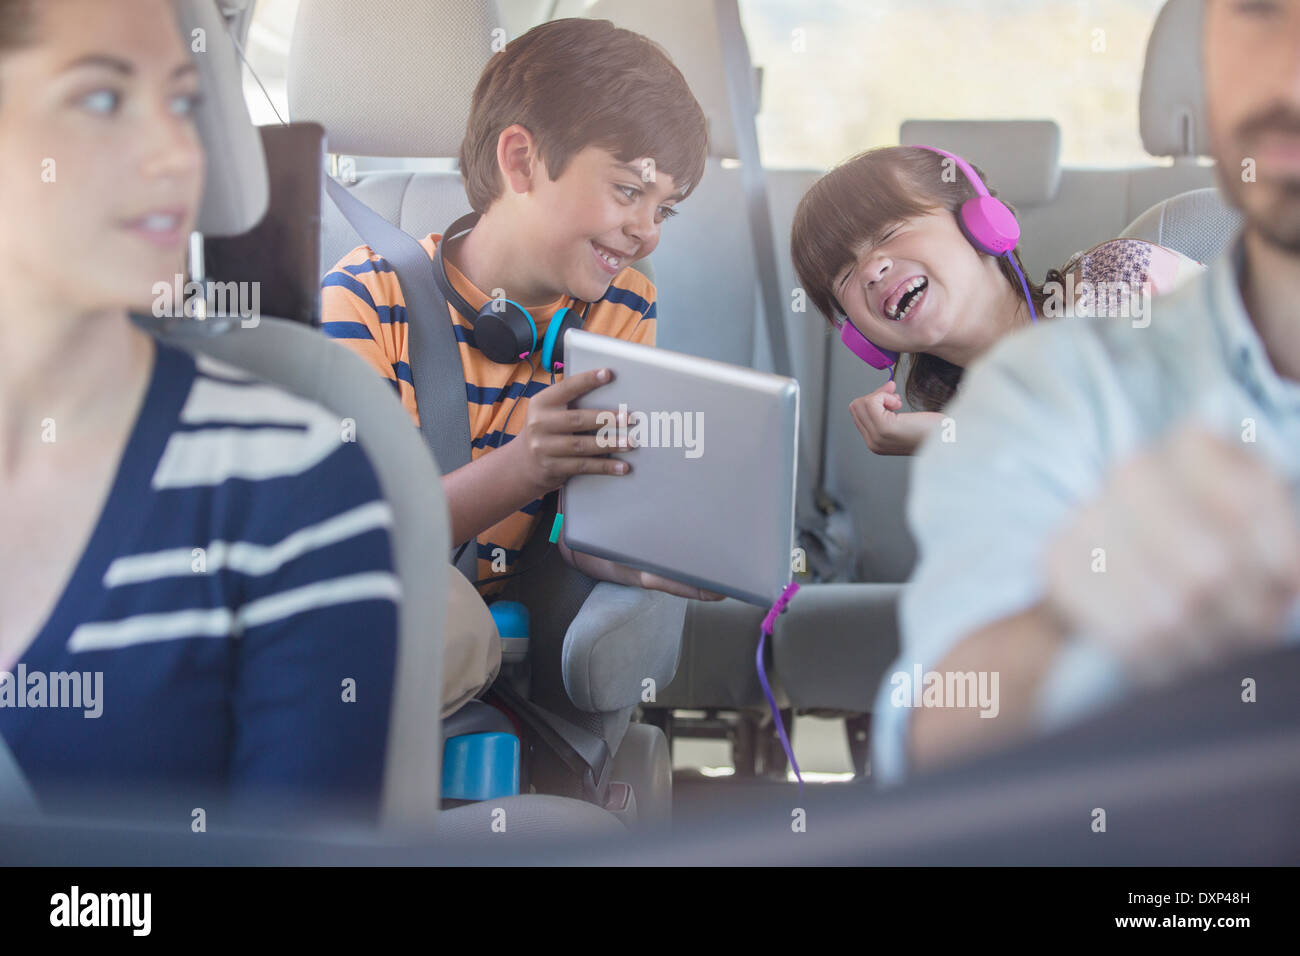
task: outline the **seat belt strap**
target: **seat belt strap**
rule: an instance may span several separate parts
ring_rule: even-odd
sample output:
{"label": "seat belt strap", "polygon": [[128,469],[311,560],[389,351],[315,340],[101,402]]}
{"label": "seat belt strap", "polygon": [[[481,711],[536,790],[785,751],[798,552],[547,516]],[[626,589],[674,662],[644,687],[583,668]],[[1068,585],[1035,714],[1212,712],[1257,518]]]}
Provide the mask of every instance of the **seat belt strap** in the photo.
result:
{"label": "seat belt strap", "polygon": [[602,807],[606,804],[612,759],[607,742],[601,737],[564,719],[521,696],[507,680],[497,680],[491,691],[525,723],[545,746],[581,781],[584,799]]}
{"label": "seat belt strap", "polygon": [[[419,241],[371,209],[331,177],[326,177],[326,193],[368,246],[392,265],[402,291],[407,315],[410,368],[420,419],[420,430],[443,475],[471,462],[471,444],[465,380],[458,346],[446,301],[434,280],[432,260]],[[456,567],[473,583],[477,580],[477,551],[467,547]]]}
{"label": "seat belt strap", "polygon": [[779,287],[777,257],[765,176],[760,159],[755,120],[757,106],[753,81],[754,71],[741,23],[737,0],[714,0],[715,13],[722,52],[729,106],[735,134],[750,235],[754,251],[764,316],[774,369],[777,374],[792,377],[794,373],[786,329],[786,305]]}

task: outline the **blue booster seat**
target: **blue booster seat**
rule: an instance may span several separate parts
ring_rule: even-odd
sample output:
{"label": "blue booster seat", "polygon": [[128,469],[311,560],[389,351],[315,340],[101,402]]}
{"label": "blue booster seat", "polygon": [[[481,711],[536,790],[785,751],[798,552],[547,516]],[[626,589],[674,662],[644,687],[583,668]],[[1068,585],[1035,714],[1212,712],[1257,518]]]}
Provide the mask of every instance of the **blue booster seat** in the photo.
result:
{"label": "blue booster seat", "polygon": [[[443,721],[442,799],[450,805],[500,798],[520,794],[521,743],[512,722],[504,713],[479,700],[471,700]],[[526,607],[519,602],[499,601],[489,606],[503,644],[503,663],[521,659],[526,653],[529,631],[529,619]]]}

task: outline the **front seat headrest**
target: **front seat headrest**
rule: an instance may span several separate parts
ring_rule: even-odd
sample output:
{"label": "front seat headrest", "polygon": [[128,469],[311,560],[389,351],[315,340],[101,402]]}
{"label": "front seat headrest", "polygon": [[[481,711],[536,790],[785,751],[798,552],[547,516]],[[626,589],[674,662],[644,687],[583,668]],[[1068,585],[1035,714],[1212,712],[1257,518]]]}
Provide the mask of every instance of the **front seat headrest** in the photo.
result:
{"label": "front seat headrest", "polygon": [[1205,105],[1202,42],[1204,14],[1204,0],[1168,0],[1158,15],[1148,42],[1141,88],[1139,109],[1141,138],[1146,151],[1153,156],[1194,157],[1209,154],[1209,141]]}
{"label": "front seat headrest", "polygon": [[214,237],[241,235],[251,229],[265,216],[269,203],[269,181],[260,134],[250,120],[243,93],[238,56],[215,0],[174,0],[182,38],[199,69],[203,99],[196,113],[196,124],[206,152],[207,180],[197,230]]}
{"label": "front seat headrest", "polygon": [[288,67],[288,94],[291,119],[320,123],[327,131],[329,152],[362,156],[442,158],[458,157],[475,86],[490,57],[505,46],[508,32],[493,0],[458,0],[454,3],[425,0],[369,0],[363,5],[350,0],[302,0],[295,22]]}

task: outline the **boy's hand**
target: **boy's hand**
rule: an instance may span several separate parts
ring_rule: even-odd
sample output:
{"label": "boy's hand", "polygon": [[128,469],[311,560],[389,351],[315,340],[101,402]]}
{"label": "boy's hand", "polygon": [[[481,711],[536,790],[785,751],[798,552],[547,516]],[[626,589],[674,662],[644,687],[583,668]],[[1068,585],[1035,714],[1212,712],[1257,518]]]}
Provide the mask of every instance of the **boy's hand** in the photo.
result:
{"label": "boy's hand", "polygon": [[1077,634],[1106,646],[1125,660],[1139,677],[1158,681],[1220,658],[1234,649],[1276,643],[1281,637],[1287,611],[1300,593],[1300,533],[1286,484],[1257,457],[1199,427],[1184,427],[1156,448],[1134,458],[1112,475],[1098,498],[1078,512],[1048,550],[1046,606],[1065,634]]}
{"label": "boy's hand", "polygon": [[598,435],[582,433],[596,431],[617,412],[610,410],[568,408],[569,403],[613,380],[613,372],[607,368],[568,377],[544,389],[530,399],[524,424],[517,436],[504,447],[515,457],[526,480],[540,497],[562,486],[569,477],[579,474],[627,474],[627,462],[600,457],[615,451],[625,451],[634,446],[626,442],[620,444],[598,443]]}
{"label": "boy's hand", "polygon": [[895,382],[891,380],[868,395],[857,398],[849,406],[855,424],[870,449],[879,455],[911,455],[924,438],[942,421],[942,415],[932,412],[899,413],[903,400],[897,395]]}
{"label": "boy's hand", "polygon": [[561,538],[558,543],[562,556],[567,563],[593,578],[633,587],[656,590],[684,598],[706,601],[721,601],[725,596],[703,589],[582,552],[571,551]]}

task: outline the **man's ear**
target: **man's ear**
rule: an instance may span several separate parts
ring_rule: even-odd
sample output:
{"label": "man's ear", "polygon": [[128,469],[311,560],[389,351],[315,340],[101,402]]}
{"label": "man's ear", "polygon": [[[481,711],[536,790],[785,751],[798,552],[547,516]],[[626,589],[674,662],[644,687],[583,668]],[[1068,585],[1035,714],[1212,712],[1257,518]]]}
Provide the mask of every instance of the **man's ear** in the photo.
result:
{"label": "man's ear", "polygon": [[532,191],[533,177],[539,166],[536,141],[532,133],[521,124],[513,124],[502,131],[498,137],[497,150],[497,163],[507,188],[515,193],[522,194]]}

